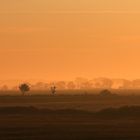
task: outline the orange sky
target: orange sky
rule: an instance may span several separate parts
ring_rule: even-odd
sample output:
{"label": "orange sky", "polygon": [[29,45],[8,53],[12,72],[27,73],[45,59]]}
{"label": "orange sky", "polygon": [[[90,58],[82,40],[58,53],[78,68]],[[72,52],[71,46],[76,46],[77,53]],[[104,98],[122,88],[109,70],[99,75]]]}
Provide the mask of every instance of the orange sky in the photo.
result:
{"label": "orange sky", "polygon": [[0,79],[44,79],[48,80],[73,79],[78,76],[90,78],[98,77],[121,78],[133,79],[140,78],[140,17],[140,0],[60,0],[1,0],[0,3],[0,67]]}

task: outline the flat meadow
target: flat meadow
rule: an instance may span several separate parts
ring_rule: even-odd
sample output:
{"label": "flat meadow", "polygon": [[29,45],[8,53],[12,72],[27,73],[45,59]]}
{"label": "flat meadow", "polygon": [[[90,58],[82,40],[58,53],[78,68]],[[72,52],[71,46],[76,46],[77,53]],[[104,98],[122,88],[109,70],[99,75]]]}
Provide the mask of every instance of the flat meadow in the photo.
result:
{"label": "flat meadow", "polygon": [[51,140],[67,140],[85,140],[89,139],[102,140],[134,140],[140,139],[140,95],[138,90],[131,91],[125,90],[114,90],[111,92],[115,94],[105,96],[99,95],[100,91],[95,90],[93,91],[58,91],[56,95],[52,95],[47,92],[43,91],[39,91],[33,92],[26,96],[21,96],[19,92],[14,92],[10,91],[4,92],[0,92],[0,140]]}

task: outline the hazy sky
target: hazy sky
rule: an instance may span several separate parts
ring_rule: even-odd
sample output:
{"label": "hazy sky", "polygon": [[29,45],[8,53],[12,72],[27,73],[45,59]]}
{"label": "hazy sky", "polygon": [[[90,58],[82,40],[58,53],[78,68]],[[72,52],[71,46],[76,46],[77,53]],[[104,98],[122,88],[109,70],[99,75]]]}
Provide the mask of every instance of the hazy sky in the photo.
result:
{"label": "hazy sky", "polygon": [[140,78],[140,4],[140,0],[0,0],[0,75],[0,79],[47,79],[49,80],[72,79],[79,76],[90,78],[98,77],[121,78],[133,79]]}

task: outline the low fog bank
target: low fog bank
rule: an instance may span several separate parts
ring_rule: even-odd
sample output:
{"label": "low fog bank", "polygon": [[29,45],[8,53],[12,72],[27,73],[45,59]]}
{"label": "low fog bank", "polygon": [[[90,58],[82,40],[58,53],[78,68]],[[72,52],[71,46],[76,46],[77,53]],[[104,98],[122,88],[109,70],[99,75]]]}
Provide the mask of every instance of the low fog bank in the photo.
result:
{"label": "low fog bank", "polygon": [[9,90],[16,91],[17,91],[20,84],[23,83],[29,83],[31,87],[32,90],[35,91],[39,90],[44,91],[50,90],[50,88],[53,84],[54,85],[57,87],[57,90],[85,90],[102,89],[140,89],[140,79],[132,80],[122,79],[118,79],[100,78],[89,79],[85,78],[79,77],[74,80],[68,81],[63,80],[61,81],[51,81],[39,80],[41,81],[33,80],[25,80],[27,81],[19,80],[6,80],[4,81],[0,80],[0,90],[5,91]]}

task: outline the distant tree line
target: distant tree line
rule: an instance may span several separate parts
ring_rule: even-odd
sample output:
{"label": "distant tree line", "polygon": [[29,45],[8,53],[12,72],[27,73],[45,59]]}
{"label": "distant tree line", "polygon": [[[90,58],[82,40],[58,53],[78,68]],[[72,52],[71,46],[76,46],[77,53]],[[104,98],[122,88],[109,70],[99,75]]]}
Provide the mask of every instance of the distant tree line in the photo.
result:
{"label": "distant tree line", "polygon": [[[123,79],[116,79],[102,78],[98,78],[90,80],[87,80],[89,79],[78,77],[80,78],[77,78],[73,81],[58,81],[51,83],[53,82],[48,82],[46,83],[42,82],[38,82],[35,84],[31,84],[30,87],[33,90],[51,90],[52,92],[56,92],[56,87],[57,89],[58,90],[68,90],[83,89],[81,90],[88,89],[140,89],[140,79],[135,80],[131,81]],[[1,83],[0,88],[1,91],[6,91],[10,89],[11,90],[19,90],[19,86],[16,86],[11,89],[7,85],[3,84],[3,86]],[[21,88],[20,89],[22,92]]]}

